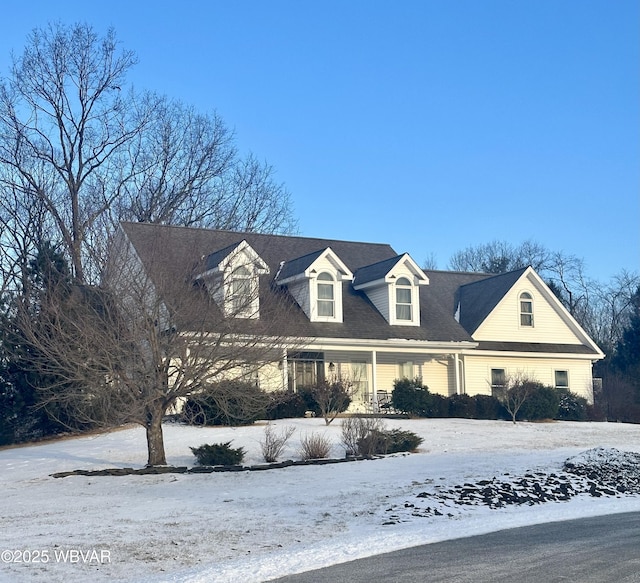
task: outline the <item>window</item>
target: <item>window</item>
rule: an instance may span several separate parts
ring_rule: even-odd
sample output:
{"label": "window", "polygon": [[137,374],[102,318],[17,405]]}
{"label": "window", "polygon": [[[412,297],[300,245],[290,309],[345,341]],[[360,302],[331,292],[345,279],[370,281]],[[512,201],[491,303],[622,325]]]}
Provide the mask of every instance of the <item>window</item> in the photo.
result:
{"label": "window", "polygon": [[564,370],[555,370],[555,387],[559,389],[569,389],[568,371]]}
{"label": "window", "polygon": [[312,387],[324,380],[324,354],[312,352],[301,352],[290,356],[287,362],[288,368],[288,390],[291,392],[297,392],[302,389]]}
{"label": "window", "polygon": [[504,369],[491,369],[491,384],[492,396],[496,397],[500,397],[504,392],[506,384],[506,377]]}
{"label": "window", "polygon": [[351,380],[353,384],[353,391],[354,395],[359,397],[362,401],[366,402],[369,398],[368,383],[368,371],[367,373],[368,366],[366,361],[351,361]]}
{"label": "window", "polygon": [[410,281],[404,277],[400,277],[396,283],[396,320],[411,321],[412,319],[412,289]]}
{"label": "window", "polygon": [[231,284],[231,302],[233,315],[243,316],[250,315],[253,302],[253,289],[251,272],[245,266],[240,266],[233,272]]}
{"label": "window", "polygon": [[399,374],[398,378],[401,379],[410,379],[410,380],[414,379],[414,367],[413,362],[409,361],[405,362],[400,362],[398,365],[399,370]]}
{"label": "window", "polygon": [[520,293],[520,325],[526,327],[533,327],[533,299],[530,293],[526,292]]}
{"label": "window", "polygon": [[317,296],[318,316],[333,318],[335,315],[334,278],[328,273],[324,272],[318,275],[317,292]]}

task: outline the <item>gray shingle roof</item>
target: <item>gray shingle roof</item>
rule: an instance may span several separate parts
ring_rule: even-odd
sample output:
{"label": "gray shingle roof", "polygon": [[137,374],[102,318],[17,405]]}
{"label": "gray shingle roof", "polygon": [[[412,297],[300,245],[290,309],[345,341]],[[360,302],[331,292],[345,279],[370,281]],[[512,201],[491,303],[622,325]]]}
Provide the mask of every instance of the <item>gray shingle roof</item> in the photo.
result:
{"label": "gray shingle roof", "polygon": [[487,317],[505,295],[528,268],[526,267],[515,271],[493,276],[463,285],[459,288],[458,297],[460,308],[460,323],[470,334],[474,333],[478,327]]}
{"label": "gray shingle roof", "polygon": [[376,281],[384,278],[388,273],[398,262],[402,257],[402,255],[397,255],[393,257],[358,269],[354,274],[354,285],[361,285],[372,281]]}
{"label": "gray shingle roof", "polygon": [[[401,257],[389,245],[291,236],[286,236],[155,225],[146,223],[123,223],[122,228],[153,279],[151,264],[167,273],[184,273],[183,268],[193,269],[193,274],[204,272],[204,267],[222,259],[245,239],[270,268],[270,275],[261,276],[260,293],[268,296],[278,292],[281,286],[271,284],[282,263],[286,274],[297,274],[310,264],[329,246],[356,277],[355,284],[370,281],[387,273]],[[343,282],[343,323],[311,322],[291,297],[291,311],[276,323],[281,333],[307,337],[384,340],[393,339],[446,342],[473,342],[471,335],[477,326],[490,312],[525,270],[494,276],[486,274],[436,271],[426,271],[430,284],[420,288],[421,326],[390,326],[362,291],[356,291],[350,282]],[[461,323],[457,322],[454,316],[457,303],[461,303]],[[496,343],[491,349],[511,349],[509,343]],[[260,317],[269,317],[266,311]]]}
{"label": "gray shingle roof", "polygon": [[291,260],[286,261],[282,267],[276,279],[281,281],[293,276],[303,273],[325,250],[325,248]]}

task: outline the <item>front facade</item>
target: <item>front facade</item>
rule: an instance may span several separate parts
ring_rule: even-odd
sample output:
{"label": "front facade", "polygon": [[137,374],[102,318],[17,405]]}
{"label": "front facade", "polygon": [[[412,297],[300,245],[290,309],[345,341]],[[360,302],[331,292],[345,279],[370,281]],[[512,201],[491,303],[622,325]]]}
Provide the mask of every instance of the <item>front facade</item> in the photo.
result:
{"label": "front facade", "polygon": [[296,391],[323,379],[344,378],[354,385],[353,411],[372,411],[391,393],[395,379],[420,377],[430,391],[447,396],[458,394],[493,394],[510,375],[525,375],[552,387],[565,388],[592,401],[592,363],[604,355],[531,267],[500,275],[422,270],[408,254],[398,254],[388,245],[128,223],[122,224],[122,235],[144,268],[154,240],[162,233],[164,243],[179,255],[177,261],[194,266],[192,280],[205,286],[225,317],[259,321],[269,319],[269,312],[261,307],[271,294],[284,294],[293,306],[286,317],[272,323],[274,331],[292,337],[291,348],[282,349],[259,372],[255,380],[263,389]]}

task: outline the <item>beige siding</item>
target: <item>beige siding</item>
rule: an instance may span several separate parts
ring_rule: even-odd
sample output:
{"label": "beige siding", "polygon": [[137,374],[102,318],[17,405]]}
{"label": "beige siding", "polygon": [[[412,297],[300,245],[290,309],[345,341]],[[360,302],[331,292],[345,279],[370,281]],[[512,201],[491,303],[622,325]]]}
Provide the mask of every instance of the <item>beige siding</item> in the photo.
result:
{"label": "beige siding", "polygon": [[569,390],[593,402],[592,387],[592,373],[591,362],[587,360],[552,358],[534,358],[499,356],[465,356],[464,362],[466,383],[466,392],[471,395],[478,394],[491,394],[491,369],[504,369],[507,375],[514,375],[523,374],[544,384],[550,386],[555,386],[555,370],[568,370],[569,382]]}
{"label": "beige siding", "polygon": [[[497,341],[578,344],[582,344],[581,340],[572,330],[556,308],[547,300],[544,293],[538,289],[533,281],[525,279],[515,286],[503,299],[485,321],[473,334],[473,339],[481,341]],[[519,297],[522,292],[529,292],[533,297],[533,327],[520,326],[520,306]]]}

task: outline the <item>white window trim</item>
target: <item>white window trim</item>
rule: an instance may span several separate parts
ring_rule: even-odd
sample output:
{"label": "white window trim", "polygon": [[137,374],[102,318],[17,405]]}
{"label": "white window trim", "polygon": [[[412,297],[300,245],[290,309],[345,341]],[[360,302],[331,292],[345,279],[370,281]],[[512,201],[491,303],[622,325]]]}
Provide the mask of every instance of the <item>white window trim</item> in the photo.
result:
{"label": "white window trim", "polygon": [[[535,311],[534,298],[532,293],[526,290],[523,290],[518,295],[518,319],[519,327],[529,329],[535,327]],[[522,306],[523,302],[527,302],[530,304],[531,310],[530,312],[523,311]],[[530,316],[531,322],[530,324],[523,324],[523,316]],[[529,296],[523,298],[524,295]]]}
{"label": "white window trim", "polygon": [[[328,322],[343,323],[342,290],[342,283],[338,273],[330,269],[323,269],[322,271],[309,278],[309,295],[311,312],[310,317],[310,321],[315,322]],[[333,287],[333,316],[324,315],[320,315],[319,310],[319,302],[324,301],[330,301],[319,299],[319,286],[324,283],[328,284],[331,283]],[[323,280],[319,278],[324,274],[330,276],[333,280]]]}
{"label": "white window trim", "polygon": [[[404,326],[420,326],[419,287],[412,281],[412,277],[406,274],[401,274],[394,281],[388,284],[389,306],[389,323],[393,325]],[[399,289],[406,289],[410,290],[411,304],[404,303],[399,304],[397,300],[397,293]],[[401,319],[397,317],[397,310],[399,305],[410,305],[411,313],[411,319]],[[399,284],[402,280],[408,281],[410,285]]]}

